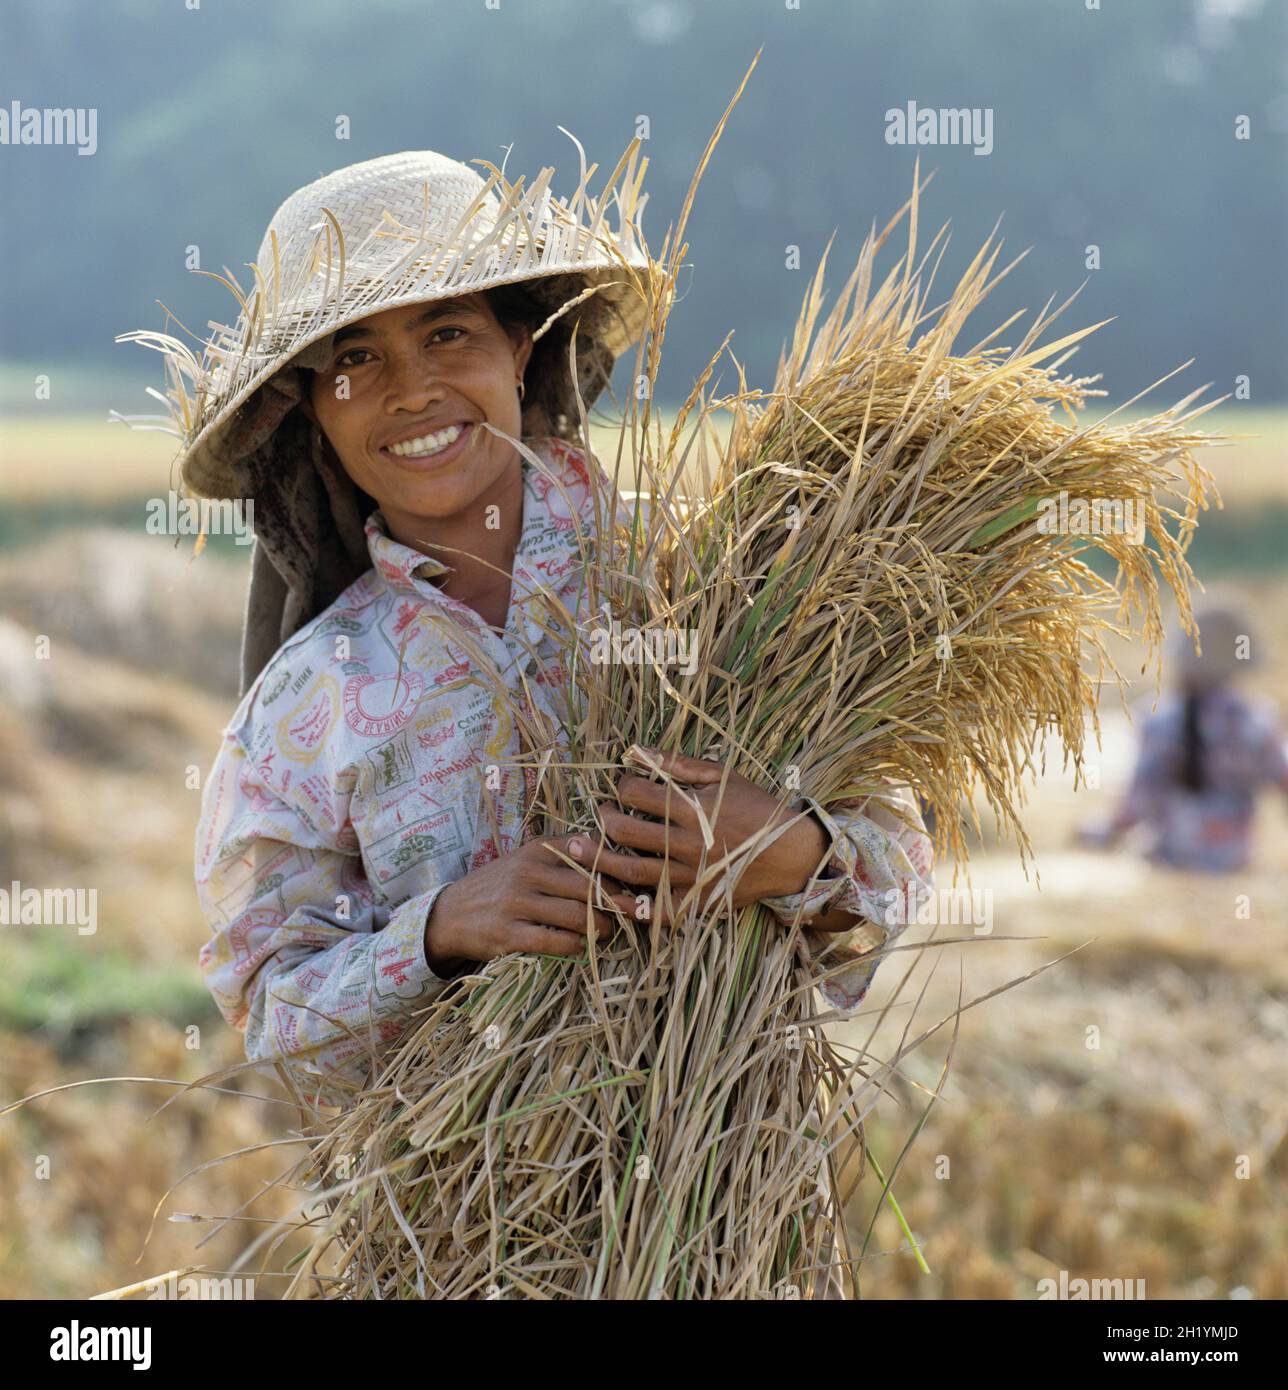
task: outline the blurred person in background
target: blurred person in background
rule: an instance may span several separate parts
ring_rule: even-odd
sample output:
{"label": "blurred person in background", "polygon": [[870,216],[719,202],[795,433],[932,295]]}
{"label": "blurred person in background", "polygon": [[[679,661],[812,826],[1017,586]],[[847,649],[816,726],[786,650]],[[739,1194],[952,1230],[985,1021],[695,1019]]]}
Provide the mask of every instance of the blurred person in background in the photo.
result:
{"label": "blurred person in background", "polygon": [[1276,786],[1288,796],[1288,749],[1275,705],[1238,689],[1239,676],[1258,663],[1260,650],[1246,615],[1233,606],[1213,604],[1195,613],[1200,632],[1201,655],[1182,632],[1174,635],[1169,654],[1175,687],[1144,720],[1132,781],[1116,810],[1107,820],[1081,826],[1078,839],[1093,848],[1108,848],[1139,827],[1146,857],[1155,863],[1186,870],[1227,872],[1244,867],[1250,858],[1253,820],[1258,793]]}

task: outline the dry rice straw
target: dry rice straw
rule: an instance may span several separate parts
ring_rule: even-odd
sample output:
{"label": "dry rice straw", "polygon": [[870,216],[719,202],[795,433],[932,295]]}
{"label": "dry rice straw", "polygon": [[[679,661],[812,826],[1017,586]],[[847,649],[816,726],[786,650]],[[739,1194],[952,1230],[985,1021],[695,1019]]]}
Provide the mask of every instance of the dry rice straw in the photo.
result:
{"label": "dry rice straw", "polygon": [[[1060,309],[1042,312],[1014,348],[990,345],[1014,320],[965,350],[952,350],[962,325],[1016,262],[995,274],[992,234],[940,306],[928,308],[941,232],[917,261],[918,169],[911,198],[878,236],[873,227],[839,296],[823,313],[824,254],[770,391],[707,396],[717,352],[667,435],[646,393],[631,393],[614,479],[641,494],[632,530],[612,526],[612,498],[596,496],[601,531],[585,538],[590,608],[649,631],[694,630],[702,658],[692,676],[670,666],[591,665],[569,645],[570,691],[561,728],[514,707],[538,781],[531,833],[593,827],[593,801],[612,798],[622,763],[648,771],[637,744],[719,759],[790,800],[800,787],[827,804],[910,783],[935,811],[939,854],[966,861],[963,821],[978,790],[1027,852],[1018,806],[1043,737],[1055,732],[1078,770],[1110,657],[1102,639],[1135,619],[1152,657],[1161,645],[1160,575],[1192,634],[1186,551],[1211,480],[1191,452],[1221,439],[1192,429],[1195,395],[1138,423],[1079,425],[1092,379],[1055,374],[1090,327],[1038,345]],[[842,1216],[842,1168],[861,1142],[862,1122],[905,1056],[942,1025],[915,1034],[910,1019],[895,1053],[881,1061],[826,1036],[801,927],[783,928],[762,905],[730,910],[727,893],[763,836],[729,862],[711,858],[699,883],[717,899],[700,912],[695,891],[673,901],[674,929],[629,923],[580,962],[519,955],[492,961],[425,1010],[348,1109],[318,1127],[313,1151],[296,1176],[316,1184],[312,1246],[290,1290],[303,1297],[753,1298],[821,1295],[830,1250],[851,1267],[859,1259]],[[1148,536],[1048,534],[1041,503],[1062,493],[1139,505]],[[656,381],[671,295],[662,297],[639,353],[637,376]],[[724,113],[661,258],[673,285],[694,188],[729,115]],[[875,255],[906,216],[907,250],[879,283]],[[1095,549],[1118,567],[1111,580],[1087,563]],[[711,427],[721,411],[733,425],[723,445]],[[704,486],[687,496],[679,482],[697,471]]]}

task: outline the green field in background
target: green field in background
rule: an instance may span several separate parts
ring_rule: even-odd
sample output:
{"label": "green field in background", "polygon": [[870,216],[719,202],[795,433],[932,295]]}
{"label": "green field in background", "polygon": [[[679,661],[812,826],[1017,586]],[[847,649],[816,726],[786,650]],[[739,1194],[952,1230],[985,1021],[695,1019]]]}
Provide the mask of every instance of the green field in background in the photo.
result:
{"label": "green field in background", "polygon": [[[96,524],[143,529],[147,499],[165,494],[173,484],[170,467],[177,444],[170,434],[132,429],[103,417],[51,412],[0,418],[0,550],[25,545],[65,528]],[[1201,459],[1215,475],[1225,506],[1205,513],[1190,554],[1196,568],[1213,574],[1266,572],[1288,566],[1288,409],[1231,408],[1228,404],[1199,419],[1195,429],[1253,436],[1222,448],[1202,451]],[[618,436],[614,426],[592,426],[592,442],[604,465],[611,467]],[[249,552],[230,536],[213,536],[210,552],[238,559]],[[674,410],[659,411],[664,430],[671,428]],[[1137,407],[1129,416],[1146,414]]]}

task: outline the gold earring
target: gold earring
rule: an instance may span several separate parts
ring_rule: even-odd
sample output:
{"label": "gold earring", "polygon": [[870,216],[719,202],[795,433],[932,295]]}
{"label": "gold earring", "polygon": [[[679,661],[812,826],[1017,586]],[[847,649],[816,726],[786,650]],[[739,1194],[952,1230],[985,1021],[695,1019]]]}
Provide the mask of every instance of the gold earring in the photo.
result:
{"label": "gold earring", "polygon": [[516,379],[515,381],[518,388],[519,398],[521,402],[523,401],[526,389],[526,385],[522,378]]}

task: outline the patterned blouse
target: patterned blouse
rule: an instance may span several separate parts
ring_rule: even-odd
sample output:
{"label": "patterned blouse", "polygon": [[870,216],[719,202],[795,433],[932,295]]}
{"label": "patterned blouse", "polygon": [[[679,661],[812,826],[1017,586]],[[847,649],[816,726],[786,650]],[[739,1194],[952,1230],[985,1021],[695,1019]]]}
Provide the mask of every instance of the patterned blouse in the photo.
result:
{"label": "patterned blouse", "polygon": [[1143,723],[1137,762],[1128,791],[1109,827],[1116,833],[1140,825],[1147,839],[1146,854],[1155,862],[1178,868],[1217,872],[1241,869],[1249,860],[1256,795],[1260,789],[1277,786],[1288,794],[1288,753],[1273,707],[1225,685],[1206,690],[1199,703],[1198,726],[1202,741],[1205,776],[1203,790],[1196,792],[1184,788],[1179,777],[1183,751],[1184,700],[1177,693],[1165,697]]}
{"label": "patterned blouse", "polygon": [[[540,622],[548,596],[577,614],[582,576],[573,513],[592,535],[595,508],[586,454],[558,439],[527,440],[549,474],[523,460],[523,519],[505,628],[499,631],[431,582],[448,566],[392,539],[378,510],[365,523],[372,566],[331,605],[284,643],[239,703],[206,782],[195,844],[195,887],[211,935],[199,958],[205,979],[226,1021],[244,1032],[248,1059],[285,1061],[307,1093],[330,1076],[361,1086],[372,1061],[447,984],[426,962],[423,930],[443,887],[524,842],[532,833],[523,811],[532,786],[517,765],[522,746],[509,710],[489,682],[503,682],[517,703],[538,701],[553,719],[567,675],[557,645]],[[894,788],[879,801],[810,803],[833,837],[832,859],[810,893],[765,901],[786,924],[829,907],[849,910],[864,918],[850,932],[804,932],[825,1001],[847,1015],[863,1000],[878,964],[878,949],[902,930],[887,908],[895,893],[929,892],[931,846],[909,789]]]}

